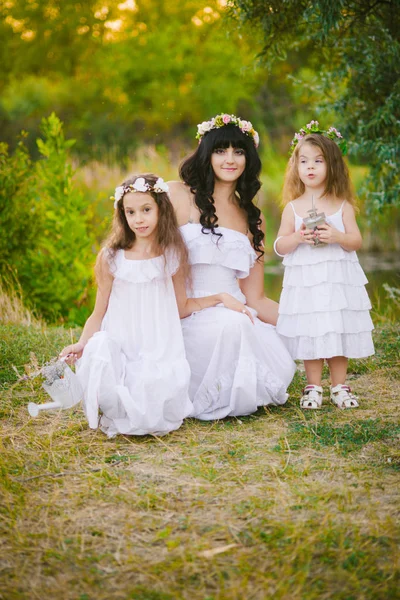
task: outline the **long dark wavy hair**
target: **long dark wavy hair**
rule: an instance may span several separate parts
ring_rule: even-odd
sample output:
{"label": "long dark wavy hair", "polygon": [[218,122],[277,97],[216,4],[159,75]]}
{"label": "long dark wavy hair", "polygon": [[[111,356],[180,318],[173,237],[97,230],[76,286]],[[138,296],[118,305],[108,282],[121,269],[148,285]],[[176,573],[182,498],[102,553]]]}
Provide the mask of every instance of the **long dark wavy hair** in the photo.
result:
{"label": "long dark wavy hair", "polygon": [[215,182],[215,176],[211,164],[211,155],[215,149],[230,147],[244,149],[246,160],[245,170],[239,178],[235,189],[239,207],[247,213],[248,226],[253,238],[253,245],[260,259],[263,255],[263,242],[264,234],[261,229],[261,210],[252,202],[261,186],[259,178],[261,167],[261,162],[252,138],[245,134],[236,125],[228,124],[220,128],[211,130],[204,135],[196,151],[182,162],[179,170],[180,176],[184,183],[189,186],[191,191],[194,195],[195,202],[200,212],[200,221],[203,233],[212,233],[221,237],[223,235],[215,230],[218,226],[218,222],[213,195]]}
{"label": "long dark wavy hair", "polygon": [[[189,277],[188,262],[188,251],[179,230],[175,212],[167,192],[157,193],[153,191],[148,191],[155,201],[158,207],[158,215],[157,236],[156,241],[157,247],[154,249],[161,255],[165,255],[167,250],[172,250],[176,253],[179,263],[185,274],[186,278]],[[116,251],[120,249],[131,249],[136,239],[136,235],[129,227],[126,217],[122,197],[118,202],[116,207],[110,232],[103,245],[103,249],[108,249],[111,260],[115,255]],[[121,186],[126,187],[134,182],[139,178],[144,178],[146,182],[153,187],[159,177],[149,172],[148,174],[133,175],[124,181]],[[96,274],[101,269],[100,252],[96,267]]]}

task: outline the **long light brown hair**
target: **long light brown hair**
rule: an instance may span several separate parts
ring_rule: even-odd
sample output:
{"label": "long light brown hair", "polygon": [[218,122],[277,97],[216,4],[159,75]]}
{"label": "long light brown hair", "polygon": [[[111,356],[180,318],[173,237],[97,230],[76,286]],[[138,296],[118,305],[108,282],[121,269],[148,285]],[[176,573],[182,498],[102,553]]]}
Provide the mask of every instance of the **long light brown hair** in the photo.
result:
{"label": "long light brown hair", "polygon": [[313,133],[305,136],[302,140],[299,141],[290,159],[286,169],[283,191],[283,204],[285,205],[305,193],[305,186],[299,177],[298,166],[298,162],[301,148],[306,142],[319,148],[327,164],[327,175],[323,196],[330,195],[337,199],[346,200],[355,207],[355,198],[352,184],[350,178],[348,168],[344,160],[340,149],[334,141],[320,134]]}
{"label": "long light brown hair", "polygon": [[[156,242],[156,246],[155,250],[157,254],[166,256],[166,252],[172,250],[176,255],[186,278],[189,278],[188,255],[188,251],[179,230],[177,220],[174,209],[167,193],[165,192],[158,193],[153,191],[148,191],[158,206],[158,218]],[[132,248],[136,240],[136,236],[129,226],[126,218],[122,197],[118,202],[114,211],[114,215],[111,230],[103,245],[103,249],[108,249],[111,259],[119,249],[128,249]],[[139,177],[144,178],[146,182],[153,187],[159,177],[151,173],[131,176],[120,185],[126,187],[134,183]],[[97,275],[101,269],[100,251],[96,264],[95,270]]]}

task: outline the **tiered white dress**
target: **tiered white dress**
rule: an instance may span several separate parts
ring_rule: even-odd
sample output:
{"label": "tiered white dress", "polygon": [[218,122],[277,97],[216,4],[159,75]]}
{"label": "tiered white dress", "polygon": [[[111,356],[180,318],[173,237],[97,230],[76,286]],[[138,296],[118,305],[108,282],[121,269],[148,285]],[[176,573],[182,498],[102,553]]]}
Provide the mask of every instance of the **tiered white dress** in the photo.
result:
{"label": "tiered white dress", "polygon": [[98,428],[100,410],[100,428],[111,437],[119,433],[132,435],[157,434],[162,435],[178,428],[193,409],[188,394],[190,369],[186,359],[179,316],[171,277],[178,269],[178,262],[171,254],[167,260],[162,256],[145,260],[128,260],[123,250],[118,250],[114,258],[109,257],[110,270],[114,277],[108,308],[103,320],[100,332],[94,334],[87,344],[82,357],[77,363],[77,373],[84,389],[84,408],[90,428]]}
{"label": "tiered white dress", "polygon": [[[261,405],[282,405],[288,400],[286,390],[294,375],[295,365],[273,326],[264,323],[256,318],[254,326],[247,315],[227,309],[223,305],[199,311],[182,320],[182,326],[186,355],[191,368],[190,397],[194,406],[192,416],[204,420],[220,419],[227,416],[252,414]],[[202,226],[197,223],[188,223],[180,228],[189,251],[189,259],[192,269],[192,285],[187,291],[189,297],[198,297],[227,292],[242,302],[247,302],[238,285],[238,279],[247,277],[256,259],[256,254],[247,236],[239,232],[222,227],[217,227],[222,237],[211,234],[202,233]]]}
{"label": "tiered white dress", "polygon": [[[313,247],[307,244],[300,244],[295,250],[285,256],[283,262],[285,269],[282,292],[280,300],[277,330],[284,340],[293,358],[307,360],[342,356],[350,358],[360,358],[374,354],[374,349],[371,332],[374,328],[369,312],[371,305],[365,286],[368,281],[360,265],[355,251],[346,251],[338,244],[329,244],[318,247]],[[345,232],[342,215],[343,206],[333,215],[327,216],[326,221],[340,231]],[[303,220],[295,211],[293,204],[291,203],[295,219],[295,230],[299,229]]]}

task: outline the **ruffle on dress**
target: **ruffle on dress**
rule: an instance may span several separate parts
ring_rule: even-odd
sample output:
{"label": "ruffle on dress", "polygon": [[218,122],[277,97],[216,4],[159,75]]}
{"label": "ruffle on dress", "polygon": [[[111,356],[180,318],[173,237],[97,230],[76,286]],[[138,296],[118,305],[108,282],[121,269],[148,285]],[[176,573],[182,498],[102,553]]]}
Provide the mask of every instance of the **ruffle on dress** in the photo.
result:
{"label": "ruffle on dress", "polygon": [[194,265],[196,264],[219,265],[236,271],[236,275],[239,279],[247,277],[251,268],[257,259],[257,255],[246,235],[231,229],[223,227],[218,227],[218,232],[222,233],[222,237],[209,233],[202,233],[202,225],[198,223],[188,223],[180,227],[181,232],[187,246],[190,258],[190,264]]}
{"label": "ruffle on dress", "polygon": [[[348,260],[330,260],[311,264],[297,265],[288,265],[285,269],[283,282],[283,286],[304,287],[310,287],[320,284],[324,282],[337,283],[355,286],[364,286],[368,281],[358,261]],[[315,252],[320,252],[320,250],[315,250]]]}
{"label": "ruffle on dress", "polygon": [[339,244],[332,244],[319,248],[313,248],[302,244],[284,258],[285,271],[282,294],[280,300],[277,328],[293,358],[307,360],[337,356],[345,356],[349,358],[359,358],[371,355],[374,351],[371,333],[374,327],[369,312],[371,305],[365,286],[368,281],[358,261],[356,252],[347,252]]}
{"label": "ruffle on dress", "polygon": [[285,293],[282,296],[280,303],[279,311],[281,315],[294,315],[311,314],[313,318],[317,318],[319,313],[345,310],[349,312],[354,311],[369,311],[372,307],[367,293],[364,287],[359,287],[352,284],[348,285],[341,285],[337,283],[329,283],[323,281],[316,283],[312,286],[303,287],[287,286]]}
{"label": "ruffle on dress", "polygon": [[283,260],[283,264],[285,267],[290,266],[317,265],[316,264],[328,261],[342,261],[358,263],[358,258],[355,251],[346,251],[338,244],[331,244],[321,247],[313,247],[305,244],[301,244],[293,252],[286,254]]}
{"label": "ruffle on dress", "polygon": [[111,253],[107,255],[110,270],[115,279],[126,281],[130,283],[143,283],[152,281],[156,279],[164,279],[169,276],[173,276],[178,270],[180,266],[179,260],[174,251],[167,251],[164,255],[152,258],[140,260],[130,260],[125,257],[125,251],[121,249],[117,251],[113,257]]}
{"label": "ruffle on dress", "polygon": [[351,334],[352,333],[340,334],[333,332],[328,333],[320,337],[298,337],[294,338],[290,337],[284,338],[285,345],[292,357],[304,360],[312,360],[318,358],[329,358],[337,356],[342,356],[355,359],[365,358],[374,354],[374,347],[370,331]]}

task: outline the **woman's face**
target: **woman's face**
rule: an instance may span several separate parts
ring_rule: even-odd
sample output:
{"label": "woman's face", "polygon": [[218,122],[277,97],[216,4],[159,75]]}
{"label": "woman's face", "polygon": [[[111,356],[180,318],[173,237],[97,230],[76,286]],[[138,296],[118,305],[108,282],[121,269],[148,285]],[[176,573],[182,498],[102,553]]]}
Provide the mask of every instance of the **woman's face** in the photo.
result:
{"label": "woman's face", "polygon": [[221,182],[230,183],[237,181],[244,171],[246,166],[246,160],[245,151],[240,148],[234,148],[230,146],[227,148],[217,148],[212,152],[211,159],[211,164],[216,179]]}

